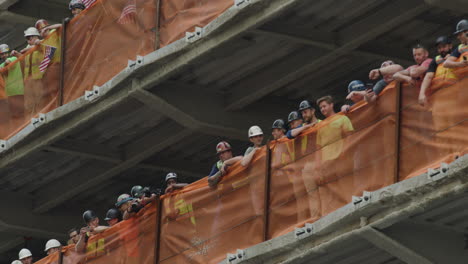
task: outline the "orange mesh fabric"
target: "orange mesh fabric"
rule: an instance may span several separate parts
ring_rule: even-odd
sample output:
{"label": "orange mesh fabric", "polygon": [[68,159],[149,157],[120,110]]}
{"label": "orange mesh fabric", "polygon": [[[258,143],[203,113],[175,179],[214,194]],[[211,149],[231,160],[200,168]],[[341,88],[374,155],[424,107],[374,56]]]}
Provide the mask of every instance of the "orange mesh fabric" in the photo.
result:
{"label": "orange mesh fabric", "polygon": [[[65,73],[64,104],[84,95],[85,90],[91,90],[94,85],[102,85],[127,67],[128,60],[135,60],[138,54],[142,56],[154,51],[156,17],[155,1],[137,0],[114,0],[110,1],[98,1],[93,7],[86,10],[72,20],[67,28],[67,34],[65,58]],[[130,11],[135,7],[135,12]]]}
{"label": "orange mesh fabric", "polygon": [[[57,107],[57,96],[59,88],[60,70],[60,28],[50,34],[47,38],[12,63],[0,70],[1,77],[0,86],[0,107],[3,110],[0,122],[5,125],[0,126],[0,139],[8,139],[29,123],[33,117],[35,117],[40,113],[47,113]],[[48,67],[42,72],[40,66],[44,59],[47,46],[54,48],[54,55]]]}
{"label": "orange mesh fabric", "polygon": [[261,242],[263,238],[263,231],[262,227],[264,206],[264,182],[266,170],[265,147],[259,152],[255,153],[254,160],[247,169],[237,164],[232,167],[229,175],[225,176],[220,184],[214,189],[208,187],[206,179],[195,183],[192,190],[188,190],[164,197],[163,212],[162,217],[160,263],[219,263],[228,253],[233,251],[237,248],[245,248]]}
{"label": "orange mesh fabric", "polygon": [[[402,104],[400,146],[400,181],[420,174],[427,170],[428,167],[440,166],[440,162],[451,162],[466,148],[468,141],[465,135],[468,127],[467,116],[468,118],[468,110],[465,105],[468,98],[468,94],[465,89],[468,85],[468,79],[465,78],[453,85],[437,90],[430,98],[430,105],[427,107],[423,107],[417,104],[417,98],[410,98],[404,106]],[[408,88],[405,85],[403,89]]]}
{"label": "orange mesh fabric", "polygon": [[[395,91],[394,87],[389,87],[372,107],[363,103],[357,104],[347,116],[339,114],[326,119],[294,140],[280,139],[273,148],[269,216],[270,222],[269,237],[273,238],[291,231],[297,226],[306,221],[311,223],[350,202],[353,195],[362,195],[362,191],[372,191],[394,183],[394,171],[395,121],[396,108]],[[333,134],[338,134],[333,138],[326,138]]]}
{"label": "orange mesh fabric", "polygon": [[196,0],[174,1],[161,0],[161,10],[160,43],[161,47],[165,46],[179,39],[184,37],[186,32],[193,32],[196,26],[203,27],[216,18],[227,9],[233,5],[234,1],[232,0],[218,0],[214,1],[202,0]]}
{"label": "orange mesh fabric", "polygon": [[35,264],[59,264],[59,254],[61,254],[57,251],[46,257],[36,262],[33,263]]}

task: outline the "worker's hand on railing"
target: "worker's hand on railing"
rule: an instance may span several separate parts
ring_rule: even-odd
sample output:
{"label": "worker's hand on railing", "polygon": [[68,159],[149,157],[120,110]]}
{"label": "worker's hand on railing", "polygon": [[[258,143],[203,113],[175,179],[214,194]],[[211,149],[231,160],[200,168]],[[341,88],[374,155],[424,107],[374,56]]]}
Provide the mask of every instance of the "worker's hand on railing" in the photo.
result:
{"label": "worker's hand on railing", "polygon": [[427,97],[424,93],[420,93],[422,94],[419,94],[418,101],[421,106],[426,107],[428,106],[428,101]]}

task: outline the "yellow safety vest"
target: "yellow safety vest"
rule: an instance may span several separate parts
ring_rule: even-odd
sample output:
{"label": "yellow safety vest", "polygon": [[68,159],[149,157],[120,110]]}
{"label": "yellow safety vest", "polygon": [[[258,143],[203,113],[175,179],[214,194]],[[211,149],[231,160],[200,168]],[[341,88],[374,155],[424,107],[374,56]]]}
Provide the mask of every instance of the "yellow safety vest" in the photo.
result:
{"label": "yellow safety vest", "polygon": [[451,85],[457,82],[458,78],[453,69],[445,68],[443,65],[446,59],[439,55],[435,57],[435,61],[438,65],[435,73],[431,83],[431,91],[434,91],[448,85]]}
{"label": "yellow safety vest", "polygon": [[40,45],[39,46],[38,48],[31,53],[27,54],[25,58],[24,76],[25,80],[31,75],[32,79],[37,80],[42,78],[44,74],[44,73],[39,70],[39,67],[41,63],[44,58],[44,46]]}

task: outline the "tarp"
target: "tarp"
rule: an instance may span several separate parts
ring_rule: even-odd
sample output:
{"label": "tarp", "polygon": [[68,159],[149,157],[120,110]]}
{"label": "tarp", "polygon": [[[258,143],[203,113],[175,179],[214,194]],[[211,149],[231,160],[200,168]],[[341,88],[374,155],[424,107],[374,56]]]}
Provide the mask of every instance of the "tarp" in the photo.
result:
{"label": "tarp", "polygon": [[161,252],[160,263],[218,263],[234,248],[244,248],[258,243],[263,242],[264,188],[266,169],[265,147],[261,152],[255,153],[254,159],[249,167],[245,168],[238,164],[233,167],[228,175],[224,177],[221,183],[214,188],[208,186],[206,179],[201,180],[191,185],[188,189],[173,195],[168,195],[164,197],[161,232]]}
{"label": "tarp", "polygon": [[65,59],[64,92],[64,104],[83,96],[86,90],[92,90],[94,85],[101,86],[127,67],[129,60],[136,60],[137,55],[144,56],[155,50],[156,14],[155,0],[102,0],[96,2],[92,7],[87,9],[71,21],[67,27],[67,33]]}
{"label": "tarp", "polygon": [[[170,1],[166,0],[99,0],[68,23],[67,28],[65,47],[65,54],[63,100],[65,104],[84,95],[86,91],[92,90],[94,86],[101,86],[127,67],[129,60],[135,61],[137,57],[146,55],[154,51],[158,47],[165,46],[185,36],[185,31],[193,31],[196,26],[203,27],[213,20],[233,4],[232,0],[207,1],[203,0]],[[1,70],[0,87],[0,139],[8,139],[30,122],[32,117],[48,112],[56,108],[58,100],[57,96],[60,80],[61,29],[57,29],[38,47],[29,52],[6,70]],[[43,61],[45,46],[55,46],[55,55],[49,68],[43,75],[30,67],[36,67]],[[160,34],[159,43],[156,38],[156,34]]]}
{"label": "tarp", "polygon": [[[49,35],[46,39],[10,64],[0,70],[0,105],[1,111],[0,124],[0,139],[8,139],[29,123],[33,117],[37,117],[39,113],[46,113],[57,107],[57,97],[59,88],[60,64],[60,30],[56,30]],[[52,49],[54,53],[50,63],[42,72],[40,67],[45,58],[47,48]]]}
{"label": "tarp", "polygon": [[[431,96],[431,106],[423,107],[417,104],[411,87],[405,86],[401,88],[402,103],[398,109],[398,88],[392,83],[381,94],[375,103],[369,104],[363,102],[357,103],[347,115],[339,113],[324,120],[293,140],[283,139],[271,142],[269,160],[266,146],[255,154],[253,161],[247,168],[235,163],[216,187],[209,187],[206,177],[183,189],[161,197],[161,211],[153,204],[149,205],[134,218],[124,221],[100,234],[89,238],[86,255],[75,254],[73,246],[64,251],[64,263],[125,263],[154,264],[158,254],[160,263],[219,263],[229,253],[235,253],[237,249],[247,248],[268,239],[280,236],[307,222],[313,222],[351,202],[353,196],[361,196],[364,191],[373,191],[419,174],[433,166],[440,166],[441,161],[448,162],[467,152],[468,140],[464,136],[468,131],[466,105],[467,93],[462,90],[468,86],[468,78],[463,78],[455,84],[438,89]],[[266,180],[270,175],[269,202],[264,193]],[[157,240],[158,223],[160,227],[160,239]],[[44,259],[41,263],[51,263]]]}
{"label": "tarp", "polygon": [[64,264],[81,263],[106,264],[112,263],[119,264],[131,264],[154,263],[156,248],[156,233],[159,219],[157,215],[157,210],[156,202],[148,205],[143,209],[134,217],[126,221],[123,221],[99,234],[90,237],[87,244],[86,254],[79,254],[74,251],[74,247],[69,247],[64,254]]}
{"label": "tarp", "polygon": [[181,38],[185,37],[185,32],[193,32],[196,27],[203,27],[216,18],[227,9],[233,5],[234,1],[232,0],[218,0],[214,1],[206,0],[193,0],[175,1],[161,0],[160,39],[160,46],[163,47]]}

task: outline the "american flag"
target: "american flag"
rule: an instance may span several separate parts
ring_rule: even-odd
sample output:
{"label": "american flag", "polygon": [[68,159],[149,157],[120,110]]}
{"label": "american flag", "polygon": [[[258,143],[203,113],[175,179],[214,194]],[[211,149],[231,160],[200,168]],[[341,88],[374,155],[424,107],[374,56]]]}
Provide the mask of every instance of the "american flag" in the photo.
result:
{"label": "american flag", "polygon": [[121,24],[125,24],[134,23],[135,21],[137,12],[136,7],[136,0],[129,0],[126,5],[123,9],[121,14],[118,20],[117,19],[117,23]]}
{"label": "american flag", "polygon": [[89,7],[95,2],[97,1],[95,0],[83,0],[83,3],[87,9]]}
{"label": "american flag", "polygon": [[55,47],[49,46],[45,46],[45,52],[43,61],[40,63],[39,68],[40,72],[45,72],[45,71],[50,63],[55,53],[56,49]]}

